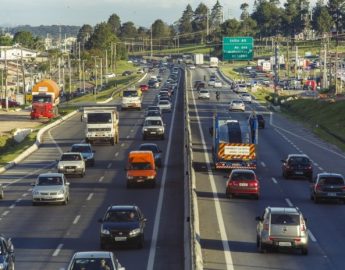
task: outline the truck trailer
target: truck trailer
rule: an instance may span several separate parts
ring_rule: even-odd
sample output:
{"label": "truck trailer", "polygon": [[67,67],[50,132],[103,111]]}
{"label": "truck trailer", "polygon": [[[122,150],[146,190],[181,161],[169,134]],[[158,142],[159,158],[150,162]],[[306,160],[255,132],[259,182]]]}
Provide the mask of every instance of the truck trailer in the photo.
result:
{"label": "truck trailer", "polygon": [[256,146],[258,138],[257,127],[257,121],[253,120],[249,121],[245,120],[238,120],[232,119],[227,116],[221,116],[217,113],[213,119],[213,127],[211,130],[213,138],[213,144],[212,148],[214,165],[215,169],[256,169],[257,160],[256,157]]}
{"label": "truck trailer", "polygon": [[194,54],[194,64],[197,65],[203,65],[204,63],[204,55],[202,54]]}
{"label": "truck trailer", "polygon": [[217,68],[219,63],[219,59],[216,57],[210,57],[209,66],[211,68]]}
{"label": "truck trailer", "polygon": [[58,111],[57,106],[60,101],[60,89],[58,85],[57,85],[55,81],[48,79],[46,79],[39,82],[33,86],[32,91],[32,107],[30,115],[31,119],[37,119],[42,117],[47,118],[53,118],[58,115]]}
{"label": "truck trailer", "polygon": [[86,123],[85,134],[85,142],[92,144],[96,142],[106,142],[112,145],[119,143],[119,115],[115,107],[85,107],[83,113],[82,119]]}

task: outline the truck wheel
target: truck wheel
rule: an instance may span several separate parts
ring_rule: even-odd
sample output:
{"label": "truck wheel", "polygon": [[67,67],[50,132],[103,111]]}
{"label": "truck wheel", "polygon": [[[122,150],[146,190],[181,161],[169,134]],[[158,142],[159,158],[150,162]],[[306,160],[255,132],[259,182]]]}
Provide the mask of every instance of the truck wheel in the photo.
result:
{"label": "truck wheel", "polygon": [[115,138],[113,138],[110,140],[110,144],[113,146],[115,143]]}

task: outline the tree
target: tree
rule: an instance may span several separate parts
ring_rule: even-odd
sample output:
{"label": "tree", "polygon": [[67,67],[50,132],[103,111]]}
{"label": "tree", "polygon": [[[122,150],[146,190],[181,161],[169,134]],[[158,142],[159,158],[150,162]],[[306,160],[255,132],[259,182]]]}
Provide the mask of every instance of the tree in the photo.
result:
{"label": "tree", "polygon": [[117,36],[119,36],[121,27],[121,22],[120,18],[117,14],[113,13],[115,14],[112,14],[109,18],[107,22],[110,26],[113,33],[114,34]]}
{"label": "tree", "polygon": [[211,28],[217,30],[220,26],[222,22],[223,24],[223,8],[220,4],[218,0],[216,2],[216,3],[211,10],[210,20],[210,24]]}
{"label": "tree", "polygon": [[116,37],[113,33],[109,25],[109,24],[102,22],[104,23],[101,23],[96,25],[93,33],[87,43],[87,48],[90,49],[94,49],[103,50],[107,49],[111,47],[111,43],[118,41]]}
{"label": "tree", "polygon": [[241,4],[240,8],[242,11],[241,16],[240,14],[240,19],[243,21],[249,17],[249,13],[248,11],[249,5],[246,3],[242,3],[244,4]]}
{"label": "tree", "polygon": [[238,36],[240,32],[240,23],[238,20],[234,19],[229,19],[225,21],[224,20],[224,24],[223,22],[220,27],[221,29],[221,34],[224,36]]}
{"label": "tree", "polygon": [[315,6],[313,10],[313,19],[311,23],[313,28],[317,33],[322,35],[325,33],[330,32],[333,22],[331,15],[329,13],[327,6],[323,5],[322,1],[318,1]]}
{"label": "tree", "polygon": [[9,46],[13,45],[13,39],[8,36],[2,35],[0,35],[0,46]]}
{"label": "tree", "polygon": [[91,25],[85,24],[79,29],[79,31],[77,35],[77,41],[80,42],[81,46],[84,47],[85,47],[85,45],[91,36],[93,32],[93,29]]}
{"label": "tree", "polygon": [[344,27],[344,21],[343,21],[345,17],[344,18],[345,12],[345,1],[343,0],[329,0],[328,5],[328,10],[334,22],[334,25],[337,36],[336,37],[336,42],[338,46],[338,33],[341,33]]}
{"label": "tree", "polygon": [[123,23],[120,30],[120,34],[121,38],[134,38],[136,37],[138,33],[136,28],[133,22],[130,21],[128,22]]}
{"label": "tree", "polygon": [[192,24],[194,13],[190,4],[188,4],[186,8],[183,12],[182,16],[179,21],[178,29],[181,34],[193,33],[191,32],[193,31]]}
{"label": "tree", "polygon": [[13,39],[14,43],[18,43],[25,47],[29,48],[33,48],[35,43],[35,40],[31,32],[25,31],[19,31],[21,32],[16,32]]}
{"label": "tree", "polygon": [[[207,23],[209,10],[207,6],[205,4],[201,3],[200,3],[196,9],[195,8],[192,24],[193,32],[205,32],[207,28]],[[201,36],[201,43],[203,40],[204,35],[205,37],[205,33],[202,33]]]}

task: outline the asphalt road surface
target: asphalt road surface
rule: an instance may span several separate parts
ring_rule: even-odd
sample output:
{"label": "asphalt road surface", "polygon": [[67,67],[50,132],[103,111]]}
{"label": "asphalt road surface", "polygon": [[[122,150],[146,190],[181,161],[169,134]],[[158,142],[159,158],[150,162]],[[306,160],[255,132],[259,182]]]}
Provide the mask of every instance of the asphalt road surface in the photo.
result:
{"label": "asphalt road surface", "polygon": [[[4,235],[12,237],[15,248],[16,260],[16,269],[54,270],[65,268],[75,251],[99,250],[99,238],[100,224],[96,221],[102,217],[109,204],[135,204],[139,206],[148,220],[145,232],[145,244],[143,249],[121,248],[113,250],[120,262],[127,270],[136,269],[184,269],[184,250],[183,233],[184,223],[183,178],[183,135],[183,127],[179,124],[183,122],[183,92],[184,78],[182,75],[178,91],[175,92],[173,113],[165,113],[163,118],[166,125],[166,139],[156,141],[163,151],[164,166],[158,170],[157,188],[140,188],[126,189],[125,164],[128,151],[136,149],[142,143],[141,126],[144,119],[144,111],[120,111],[120,143],[114,146],[104,145],[94,146],[96,163],[95,167],[87,168],[85,178],[67,177],[70,182],[71,200],[67,206],[53,205],[31,206],[31,184],[41,172],[56,172],[56,161],[62,153],[69,150],[72,144],[84,141],[84,125],[80,120],[80,113],[47,132],[44,136],[44,141],[40,149],[15,167],[0,175],[0,182],[6,186],[4,199],[0,204],[0,230]],[[144,107],[153,104],[158,90],[149,90],[144,96]]]}
{"label": "asphalt road surface", "polygon": [[[194,80],[203,79],[204,75],[209,77],[211,70],[198,68],[193,71],[187,71],[192,73],[191,81],[187,81],[194,159],[193,166],[196,171],[196,190],[198,197],[198,202],[200,221],[200,232],[204,269],[234,269],[238,270],[251,269],[287,269],[291,270],[304,269],[322,270],[331,269],[344,269],[345,231],[345,206],[341,203],[334,202],[317,204],[310,200],[309,189],[309,182],[304,179],[283,179],[281,171],[281,160],[291,153],[303,153],[308,155],[313,162],[314,174],[325,171],[345,174],[344,163],[345,155],[334,147],[318,139],[300,125],[293,122],[278,114],[271,114],[255,102],[246,106],[246,112],[228,112],[228,105],[230,100],[238,96],[225,86],[221,92],[221,100],[217,102],[215,96],[215,90],[211,89],[211,100],[197,100],[197,91],[190,89]],[[261,196],[259,201],[247,198],[239,198],[229,199],[225,197],[226,172],[212,170],[212,157],[211,153],[212,139],[209,133],[209,129],[212,125],[212,113],[219,112],[235,119],[246,119],[253,109],[258,112],[264,113],[266,121],[266,128],[259,130],[258,163],[257,174],[261,182]],[[256,224],[255,217],[261,215],[266,206],[298,206],[306,218],[309,231],[309,254],[305,256],[289,250],[262,254],[257,251],[256,244]]]}

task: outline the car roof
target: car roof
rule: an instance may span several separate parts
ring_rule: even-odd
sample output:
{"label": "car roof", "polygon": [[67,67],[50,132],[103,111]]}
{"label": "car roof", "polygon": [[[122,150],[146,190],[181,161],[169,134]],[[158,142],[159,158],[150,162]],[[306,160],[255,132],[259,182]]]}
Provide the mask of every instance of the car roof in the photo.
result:
{"label": "car roof", "polygon": [[87,146],[91,147],[91,144],[85,143],[76,143],[78,144],[73,144],[72,147],[77,146]]}
{"label": "car roof", "polygon": [[149,116],[145,118],[145,122],[147,120],[161,120],[163,119],[159,116]]}
{"label": "car roof", "polygon": [[290,154],[289,153],[288,158],[295,157],[302,157],[309,158],[307,155],[303,154]]}
{"label": "car roof", "polygon": [[80,152],[66,152],[61,155],[80,155]]}
{"label": "car roof", "polygon": [[233,169],[231,172],[231,173],[236,172],[247,172],[254,173],[254,174],[256,173],[252,170],[248,169]]}
{"label": "car roof", "polygon": [[143,143],[139,145],[139,148],[145,146],[153,146],[158,147],[158,145],[154,143]]}
{"label": "car roof", "polygon": [[76,252],[73,257],[76,259],[91,258],[112,258],[112,252],[106,251],[82,251],[80,252]]}
{"label": "car roof", "polygon": [[322,172],[324,173],[318,173],[317,175],[320,177],[335,176],[339,177],[344,178],[342,174],[336,173]]}
{"label": "car roof", "polygon": [[[108,210],[132,210],[138,208],[134,205],[112,205],[108,207]],[[153,152],[147,151],[148,152],[152,153]]]}
{"label": "car roof", "polygon": [[57,176],[61,177],[64,175],[61,173],[42,173],[41,175],[40,173],[38,177],[59,177]]}
{"label": "car roof", "polygon": [[295,207],[268,207],[271,213],[277,213],[294,214],[299,214],[299,210]]}

